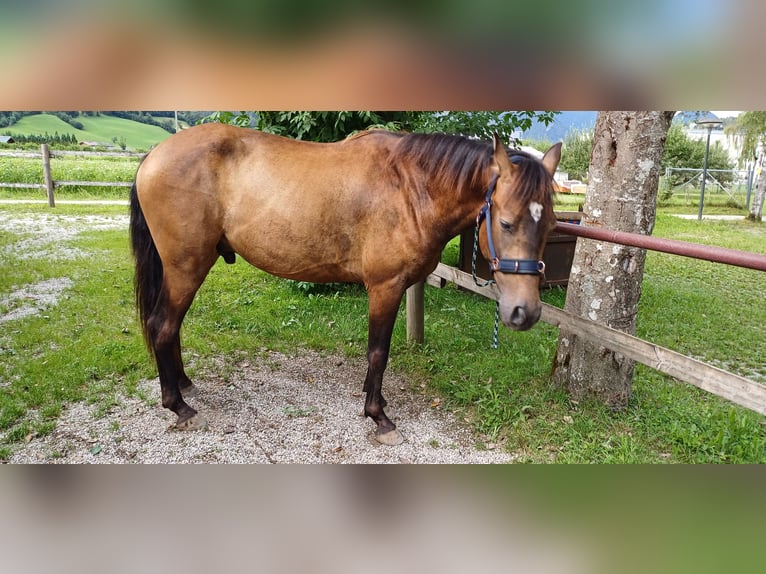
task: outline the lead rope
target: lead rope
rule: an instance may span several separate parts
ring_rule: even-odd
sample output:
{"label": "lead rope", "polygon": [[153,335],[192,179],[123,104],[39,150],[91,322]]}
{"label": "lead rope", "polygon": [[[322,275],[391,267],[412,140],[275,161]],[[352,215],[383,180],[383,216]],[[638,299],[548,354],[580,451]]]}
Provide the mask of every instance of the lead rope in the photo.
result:
{"label": "lead rope", "polygon": [[[471,264],[473,281],[478,287],[486,287],[496,282],[492,279],[481,282],[479,281],[476,273],[476,264],[478,249],[479,228],[480,224],[478,220],[475,227],[473,253],[472,251],[472,260]],[[496,304],[493,334],[493,349],[498,349],[499,333],[499,299]]]}

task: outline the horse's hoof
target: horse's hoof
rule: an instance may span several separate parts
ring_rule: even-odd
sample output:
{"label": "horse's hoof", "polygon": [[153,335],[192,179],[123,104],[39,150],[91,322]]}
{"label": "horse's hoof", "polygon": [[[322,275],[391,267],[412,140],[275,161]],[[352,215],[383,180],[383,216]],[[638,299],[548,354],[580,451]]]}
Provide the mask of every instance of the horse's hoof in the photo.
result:
{"label": "horse's hoof", "polygon": [[183,398],[193,398],[198,396],[199,392],[198,388],[193,383],[187,386],[180,389]]}
{"label": "horse's hoof", "polygon": [[191,417],[181,422],[177,422],[174,426],[175,430],[189,431],[202,430],[206,429],[208,425],[207,420],[199,414],[196,414]]}
{"label": "horse's hoof", "polygon": [[377,432],[373,435],[378,443],[388,446],[396,446],[401,444],[404,442],[404,438],[397,428],[396,429],[383,433],[379,433]]}

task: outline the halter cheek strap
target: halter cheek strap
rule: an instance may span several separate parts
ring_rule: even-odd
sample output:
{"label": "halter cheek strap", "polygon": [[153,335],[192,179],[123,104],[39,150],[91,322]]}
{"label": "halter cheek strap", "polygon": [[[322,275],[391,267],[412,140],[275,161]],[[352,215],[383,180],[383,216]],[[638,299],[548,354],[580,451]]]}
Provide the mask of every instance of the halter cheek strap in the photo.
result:
{"label": "halter cheek strap", "polygon": [[538,275],[544,274],[545,266],[544,262],[540,260],[530,259],[502,259],[497,257],[492,237],[491,222],[491,216],[492,196],[495,190],[498,177],[495,175],[491,181],[486,195],[485,202],[480,211],[477,217],[476,226],[479,227],[483,219],[486,219],[487,240],[490,257],[489,265],[493,273],[499,272],[502,273],[519,274]]}

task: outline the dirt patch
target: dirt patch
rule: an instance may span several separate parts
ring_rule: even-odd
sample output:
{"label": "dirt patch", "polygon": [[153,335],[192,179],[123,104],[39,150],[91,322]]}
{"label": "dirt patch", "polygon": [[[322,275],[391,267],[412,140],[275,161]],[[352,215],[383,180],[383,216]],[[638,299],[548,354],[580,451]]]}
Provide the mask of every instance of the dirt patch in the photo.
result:
{"label": "dirt patch", "polygon": [[46,309],[56,304],[62,292],[72,286],[73,282],[68,277],[62,277],[42,281],[24,286],[15,290],[7,296],[0,298],[0,310],[10,309],[0,315],[0,323],[40,314]]}
{"label": "dirt patch", "polygon": [[405,442],[398,446],[381,446],[372,437],[374,422],[361,416],[364,398],[360,387],[366,368],[364,361],[306,352],[293,358],[279,353],[268,353],[261,358],[228,366],[222,358],[196,378],[199,395],[188,402],[209,420],[209,428],[204,431],[183,432],[170,430],[176,415],[160,406],[158,381],[145,381],[139,386],[144,399],[117,395],[115,405],[104,416],[96,417],[97,406],[77,403],[64,411],[51,435],[31,440],[12,455],[10,463],[60,462],[65,463],[510,463],[515,457],[499,449],[489,450],[477,447],[475,436],[465,422],[445,410],[428,393],[411,390],[409,382],[395,375],[387,376],[384,388],[391,416],[405,437]]}
{"label": "dirt patch", "polygon": [[21,240],[7,246],[0,250],[0,257],[11,255],[20,259],[74,260],[89,255],[85,250],[66,246],[66,242],[75,238],[83,232],[117,229],[126,229],[128,225],[127,215],[118,216],[78,215],[34,214],[0,219],[0,230],[6,231],[24,236]]}
{"label": "dirt patch", "polygon": [[[0,218],[0,230],[20,235],[20,239],[0,249],[0,263],[7,263],[6,259],[11,258],[18,260],[42,259],[71,261],[91,255],[88,251],[66,245],[66,243],[84,232],[127,228],[128,222],[127,216],[110,216],[86,215],[74,216],[51,214],[34,214]],[[62,292],[74,285],[69,277],[60,277],[20,286],[8,295],[0,298],[0,323],[40,314],[47,308],[56,305]]]}

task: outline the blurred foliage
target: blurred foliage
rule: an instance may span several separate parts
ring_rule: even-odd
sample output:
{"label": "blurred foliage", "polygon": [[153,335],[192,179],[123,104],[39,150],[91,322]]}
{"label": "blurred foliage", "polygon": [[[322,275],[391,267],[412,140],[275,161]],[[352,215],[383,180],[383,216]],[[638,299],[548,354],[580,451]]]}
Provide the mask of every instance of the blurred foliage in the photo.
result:
{"label": "blurred foliage", "polygon": [[568,174],[569,179],[587,181],[589,167],[594,135],[592,130],[587,131],[580,131],[570,132],[565,138],[562,150],[562,156],[559,165],[559,170]]}
{"label": "blurred foliage", "polygon": [[547,125],[552,122],[557,111],[511,111],[507,112],[495,111],[342,111],[276,111],[242,112],[218,111],[202,119],[201,123],[213,121],[246,127],[255,127],[266,132],[308,141],[327,142],[340,140],[356,132],[371,128],[428,133],[453,133],[489,140],[496,131],[504,142],[514,145],[520,144],[517,134],[530,128],[534,122],[541,122]]}
{"label": "blurred foliage", "polygon": [[742,138],[742,147],[741,160],[745,161],[749,159],[753,159],[756,155],[757,146],[765,144],[764,139],[766,139],[766,111],[747,111],[742,113],[736,118],[735,122],[725,128],[727,135],[734,136],[738,136]]}
{"label": "blurred foliage", "polygon": [[[702,169],[705,155],[706,141],[692,139],[686,134],[682,125],[673,124],[668,131],[661,166],[663,168],[679,168]],[[565,139],[559,169],[568,173],[570,179],[577,179],[587,181],[587,176],[593,142],[593,131],[582,131],[570,133]],[[718,143],[710,145],[708,164],[708,169],[730,170],[734,168],[725,149]],[[693,177],[694,172],[674,172],[667,183],[671,186],[676,186]],[[732,175],[725,173],[716,173],[715,178],[724,184],[732,182]]]}
{"label": "blurred foliage", "polygon": [[[706,140],[696,140],[689,137],[680,125],[672,125],[668,132],[662,162],[662,168],[680,168],[703,169],[706,145]],[[734,167],[730,161],[727,152],[719,143],[709,145],[708,169],[730,170]],[[666,184],[676,186],[693,177],[695,172],[673,172]],[[716,173],[715,176],[717,180],[724,184],[730,183],[733,179],[731,174],[721,173]]]}

